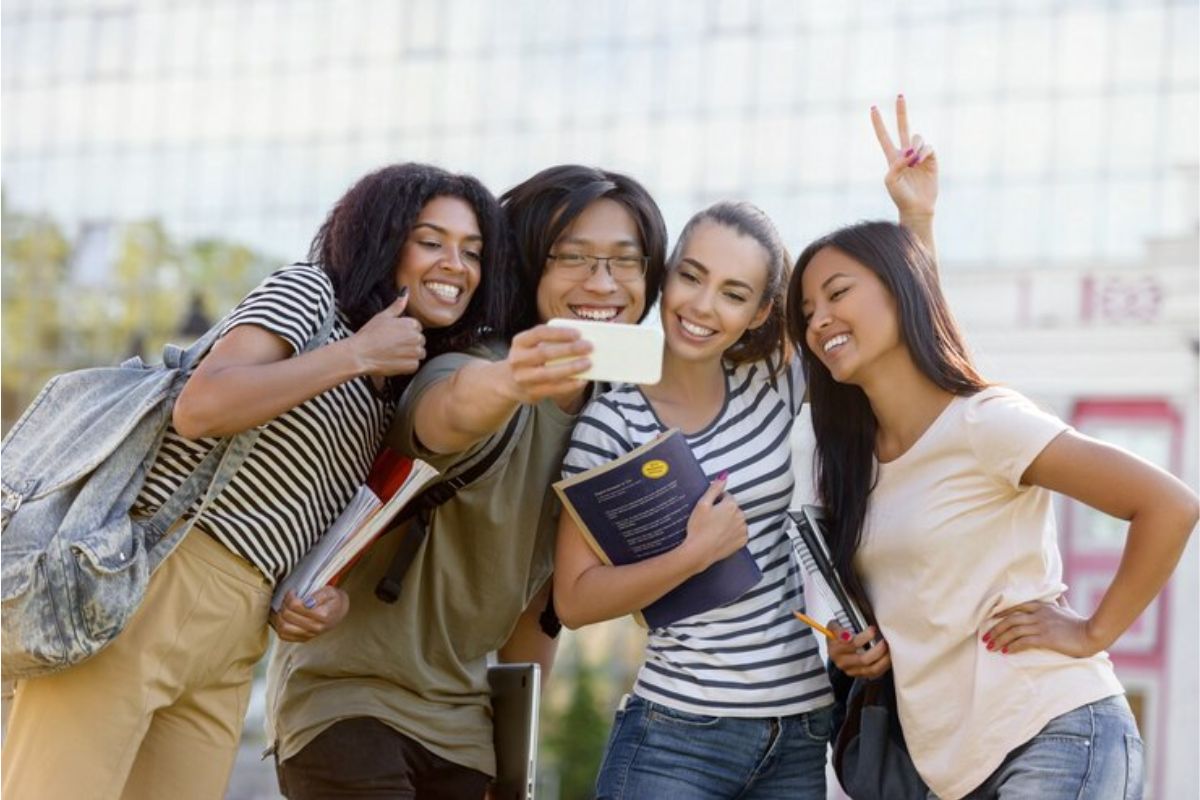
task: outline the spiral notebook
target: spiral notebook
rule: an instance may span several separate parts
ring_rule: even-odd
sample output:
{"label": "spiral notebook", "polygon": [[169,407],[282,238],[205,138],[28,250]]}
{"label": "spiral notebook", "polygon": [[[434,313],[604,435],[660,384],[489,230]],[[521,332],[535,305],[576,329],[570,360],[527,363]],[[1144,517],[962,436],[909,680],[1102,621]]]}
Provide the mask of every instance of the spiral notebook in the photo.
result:
{"label": "spiral notebook", "polygon": [[786,531],[793,548],[793,553],[830,609],[840,626],[857,634],[868,628],[868,620],[845,587],[834,566],[828,545],[828,522],[823,509],[814,505],[804,505],[799,509],[789,510]]}

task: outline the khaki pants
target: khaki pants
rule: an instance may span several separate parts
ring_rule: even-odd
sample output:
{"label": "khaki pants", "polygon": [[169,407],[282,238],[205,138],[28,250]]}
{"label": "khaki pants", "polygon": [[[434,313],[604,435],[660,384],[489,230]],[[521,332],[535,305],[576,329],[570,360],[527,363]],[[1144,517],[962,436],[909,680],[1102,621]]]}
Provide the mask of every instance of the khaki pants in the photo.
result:
{"label": "khaki pants", "polygon": [[133,798],[219,800],[224,794],[236,753],[249,696],[253,667],[266,649],[270,586],[255,568],[195,528],[152,577],[145,600],[124,631],[100,654],[67,671],[18,683],[1,756],[4,800],[49,800],[55,798]]}

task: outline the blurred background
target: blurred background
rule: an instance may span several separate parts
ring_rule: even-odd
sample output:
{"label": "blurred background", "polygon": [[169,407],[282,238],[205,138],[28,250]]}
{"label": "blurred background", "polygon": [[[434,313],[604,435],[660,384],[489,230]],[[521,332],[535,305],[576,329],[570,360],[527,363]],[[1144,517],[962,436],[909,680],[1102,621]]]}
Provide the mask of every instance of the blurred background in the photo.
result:
{"label": "blurred background", "polygon": [[[193,339],[274,267],[301,258],[329,207],[358,176],[386,163],[416,159],[475,174],[498,193],[550,163],[581,162],[629,172],[659,199],[673,235],[694,211],[721,197],[752,199],[774,218],[794,252],[835,225],[894,215],[881,183],[884,166],[867,118],[873,103],[889,118],[896,93],[908,97],[913,127],[937,147],[943,177],[937,231],[945,287],[986,376],[1025,392],[1089,434],[1123,445],[1197,485],[1198,342],[1200,17],[1198,0],[910,0],[904,3],[789,0],[57,0],[5,0],[2,11],[3,356],[1,413],[6,430],[49,374],[158,351],[164,342]],[[1151,797],[1193,797],[1200,777],[1197,759],[1200,570],[1194,538],[1171,585],[1111,652],[1146,738]],[[587,797],[614,708],[640,660],[641,633],[624,619],[565,636],[544,702],[539,797]],[[1124,527],[1066,502],[1059,509],[1064,561],[1074,606],[1089,612],[1118,563]],[[275,797],[273,770],[262,761],[261,704],[255,700],[230,798]]]}

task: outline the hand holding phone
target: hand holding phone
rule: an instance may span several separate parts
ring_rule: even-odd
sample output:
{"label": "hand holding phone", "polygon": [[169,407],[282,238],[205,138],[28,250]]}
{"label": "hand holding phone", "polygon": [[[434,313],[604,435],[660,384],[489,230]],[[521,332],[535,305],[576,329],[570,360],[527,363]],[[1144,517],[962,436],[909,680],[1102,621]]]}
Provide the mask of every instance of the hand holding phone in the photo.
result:
{"label": "hand holding phone", "polygon": [[593,351],[587,355],[593,366],[576,377],[585,380],[647,385],[656,384],[661,376],[663,349],[663,333],[659,328],[638,325],[557,318],[547,322],[551,326],[572,328],[580,331],[581,337],[593,345]]}

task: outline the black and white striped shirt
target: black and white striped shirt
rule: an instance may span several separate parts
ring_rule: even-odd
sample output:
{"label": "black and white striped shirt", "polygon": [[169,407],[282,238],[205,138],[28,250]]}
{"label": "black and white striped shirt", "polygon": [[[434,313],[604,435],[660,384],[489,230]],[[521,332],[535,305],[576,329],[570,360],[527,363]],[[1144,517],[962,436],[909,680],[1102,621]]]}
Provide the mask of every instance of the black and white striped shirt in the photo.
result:
{"label": "black and white striped shirt", "polygon": [[[199,523],[207,532],[258,568],[272,583],[287,573],[341,512],[368,473],[394,409],[372,386],[367,376],[338,385],[263,424],[259,439],[228,486],[212,502]],[[317,266],[298,264],[277,270],[252,291],[228,316],[221,335],[238,325],[253,324],[279,336],[298,353],[318,330],[335,298],[329,277]],[[219,440],[215,438],[186,440],[170,425],[133,510],[153,514]],[[330,343],[352,335],[340,313],[332,326]]]}
{"label": "black and white striped shirt", "polygon": [[[784,529],[785,515],[793,490],[790,444],[791,425],[803,395],[803,381],[797,362],[773,380],[766,362],[726,367],[726,402],[710,426],[685,438],[710,480],[728,470],[728,489],[746,516],[750,550],[764,575],[760,583],[731,604],[650,631],[645,660],[633,691],[648,700],[686,712],[715,716],[762,717],[798,714],[831,704],[832,696],[812,630],[795,619],[791,611],[804,608],[803,582]],[[592,401],[578,420],[563,467],[565,477],[602,464],[649,441],[667,429],[637,386],[621,386]]]}

